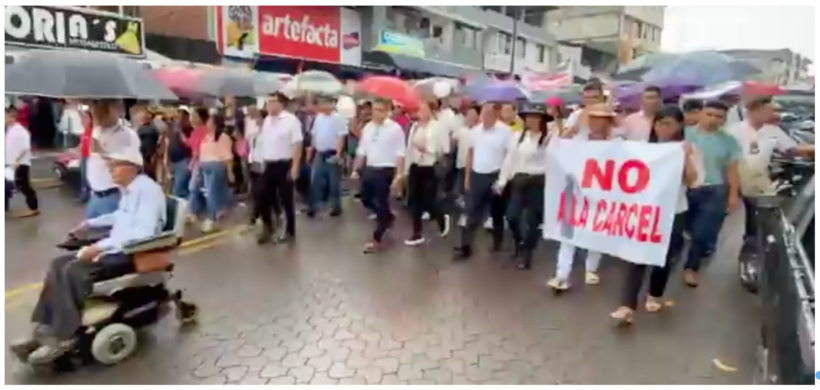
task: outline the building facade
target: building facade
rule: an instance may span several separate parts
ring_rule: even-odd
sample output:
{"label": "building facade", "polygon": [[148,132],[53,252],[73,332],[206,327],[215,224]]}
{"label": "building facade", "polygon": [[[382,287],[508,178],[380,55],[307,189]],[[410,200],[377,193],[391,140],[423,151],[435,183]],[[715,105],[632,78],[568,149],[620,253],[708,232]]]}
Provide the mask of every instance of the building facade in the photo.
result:
{"label": "building facade", "polygon": [[736,50],[723,50],[721,52],[739,60],[747,62],[760,69],[762,73],[758,78],[759,81],[785,86],[799,84],[808,84],[810,81],[810,67],[813,65],[811,60],[789,49],[771,50],[754,50],[738,49]]}
{"label": "building facade", "polygon": [[584,65],[588,66],[595,72],[613,72],[618,66],[642,55],[659,52],[664,24],[665,6],[568,6],[552,10],[546,14],[544,24],[559,42],[583,46],[582,60]]}

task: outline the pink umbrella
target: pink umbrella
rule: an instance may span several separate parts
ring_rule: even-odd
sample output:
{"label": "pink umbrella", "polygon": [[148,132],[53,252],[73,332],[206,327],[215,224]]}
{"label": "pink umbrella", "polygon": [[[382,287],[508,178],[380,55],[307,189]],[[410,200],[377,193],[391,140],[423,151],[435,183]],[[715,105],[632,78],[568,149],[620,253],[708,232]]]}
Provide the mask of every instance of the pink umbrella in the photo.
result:
{"label": "pink umbrella", "polygon": [[170,89],[179,96],[194,97],[198,96],[194,89],[196,84],[204,73],[202,70],[196,69],[177,67],[165,67],[153,70],[154,77],[162,84]]}

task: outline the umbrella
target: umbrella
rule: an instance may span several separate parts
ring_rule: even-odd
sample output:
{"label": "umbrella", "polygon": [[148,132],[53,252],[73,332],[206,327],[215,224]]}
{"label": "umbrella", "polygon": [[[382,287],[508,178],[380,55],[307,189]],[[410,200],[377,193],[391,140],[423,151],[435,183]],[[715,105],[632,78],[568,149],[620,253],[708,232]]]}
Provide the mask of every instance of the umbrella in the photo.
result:
{"label": "umbrella", "polygon": [[282,92],[289,96],[293,97],[310,94],[333,96],[341,95],[344,91],[344,86],[333,74],[323,71],[310,70],[302,73],[294,77],[282,88]]}
{"label": "umbrella", "polygon": [[744,80],[760,73],[759,69],[747,63],[724,54],[712,51],[704,51],[682,54],[677,56],[673,59],[663,62],[654,67],[642,76],[642,81],[654,84],[659,81],[680,78],[691,81],[700,86],[711,85],[734,80]]}
{"label": "umbrella", "polygon": [[539,103],[543,103],[552,98],[557,98],[561,100],[564,105],[580,104],[582,99],[582,91],[583,87],[579,85],[570,85],[553,90],[537,92],[533,92],[531,96],[530,102]]}
{"label": "umbrella", "polygon": [[629,80],[638,81],[643,74],[654,67],[671,60],[675,59],[680,54],[668,53],[654,53],[641,56],[623,65],[619,66],[617,71],[614,76],[616,80]]}
{"label": "umbrella", "polygon": [[660,95],[662,100],[677,98],[683,94],[694,91],[701,87],[696,81],[689,79],[677,77],[670,77],[669,79],[657,80],[653,83],[641,82],[623,86],[615,89],[613,96],[623,103],[625,101],[639,99],[647,87],[653,86],[660,89]]}
{"label": "umbrella", "polygon": [[731,82],[722,83],[703,88],[689,94],[683,95],[680,99],[687,100],[693,99],[698,100],[709,100],[720,99],[727,96],[740,96],[741,94],[751,96],[774,96],[783,94],[784,92],[779,86],[751,81],[742,82],[738,81],[729,81]]}
{"label": "umbrella", "polygon": [[415,81],[414,86],[421,94],[428,94],[434,96],[439,99],[445,98],[455,93],[459,93],[461,88],[461,82],[457,79],[436,77]]}
{"label": "umbrella", "polygon": [[254,97],[266,95],[276,92],[281,88],[278,81],[272,77],[266,77],[252,71],[237,69],[214,69],[203,72],[197,83],[193,87],[193,91],[203,94],[215,97],[231,96],[238,97]]}
{"label": "umbrella", "polygon": [[518,100],[530,100],[531,94],[518,83],[510,81],[493,81],[473,84],[467,87],[467,95],[471,100],[479,102],[514,102]]}
{"label": "umbrella", "polygon": [[371,76],[360,82],[357,86],[359,93],[373,97],[395,101],[406,109],[412,111],[419,108],[421,98],[418,92],[407,83],[398,78],[389,76]]}
{"label": "umbrella", "polygon": [[58,51],[33,51],[23,56],[15,63],[7,66],[5,72],[6,93],[14,95],[30,95],[60,98],[105,99],[178,100],[177,96],[154,77],[137,61],[111,54],[76,51]]}
{"label": "umbrella", "polygon": [[202,75],[202,70],[184,67],[165,67],[152,70],[154,77],[162,84],[170,89],[176,94],[182,97],[202,97],[200,96],[191,96],[196,95],[193,91],[194,86]]}

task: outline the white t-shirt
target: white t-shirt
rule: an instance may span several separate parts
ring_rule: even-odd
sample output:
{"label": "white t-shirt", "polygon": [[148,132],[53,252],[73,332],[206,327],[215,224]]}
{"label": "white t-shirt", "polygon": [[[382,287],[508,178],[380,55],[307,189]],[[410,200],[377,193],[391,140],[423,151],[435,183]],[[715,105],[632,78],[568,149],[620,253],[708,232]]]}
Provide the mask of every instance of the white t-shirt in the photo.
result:
{"label": "white t-shirt", "polygon": [[468,127],[464,125],[454,134],[454,138],[457,144],[456,167],[459,169],[463,169],[466,164],[466,157],[469,149],[471,136],[470,135],[472,128]]}
{"label": "white t-shirt", "polygon": [[[435,120],[431,119],[425,126],[421,126],[418,122],[413,123],[410,130],[407,144],[406,161],[407,170],[411,164],[416,164],[422,166],[434,166],[440,156],[444,154],[449,150],[449,137],[442,137],[441,135],[445,130],[442,129],[443,124]],[[415,145],[423,145],[427,153],[422,153]]]}
{"label": "white t-shirt", "polygon": [[386,119],[380,126],[371,121],[362,130],[359,146],[357,150],[357,155],[365,157],[367,167],[389,168],[395,168],[398,158],[405,156],[406,146],[404,130],[399,124],[390,119]]}
{"label": "white t-shirt", "polygon": [[743,121],[737,122],[727,128],[727,133],[733,136],[741,148],[745,163],[754,171],[762,172],[767,171],[774,151],[786,152],[797,147],[797,142],[792,139],[784,132],[778,126],[767,124],[756,130],[750,125],[748,121]]}
{"label": "white t-shirt", "polygon": [[516,174],[520,173],[534,175],[545,175],[547,167],[547,138],[545,138],[543,143],[539,145],[540,135],[534,136],[528,133],[521,139],[519,134],[510,140],[509,149],[504,162],[499,179],[500,186],[502,186],[511,180]]}
{"label": "white t-shirt", "polygon": [[264,162],[262,143],[260,138],[261,132],[261,128],[257,123],[257,121],[251,118],[247,118],[245,125],[245,134],[248,145],[248,161],[252,163],[257,162]]}
{"label": "white t-shirt", "polygon": [[470,133],[470,147],[473,151],[472,156],[472,170],[477,173],[492,173],[500,170],[509,147],[510,141],[513,135],[510,127],[499,121],[490,129],[485,129],[483,124],[479,124],[473,128]]}
{"label": "white t-shirt", "polygon": [[20,157],[18,164],[27,166],[31,166],[31,139],[29,131],[19,123],[15,123],[7,130],[5,137],[5,164],[9,166],[13,165],[18,156]]}
{"label": "white t-shirt", "polygon": [[77,135],[81,135],[83,133],[84,129],[80,112],[74,108],[67,108],[63,110],[63,114],[59,123],[59,130],[64,133],[69,133]]}

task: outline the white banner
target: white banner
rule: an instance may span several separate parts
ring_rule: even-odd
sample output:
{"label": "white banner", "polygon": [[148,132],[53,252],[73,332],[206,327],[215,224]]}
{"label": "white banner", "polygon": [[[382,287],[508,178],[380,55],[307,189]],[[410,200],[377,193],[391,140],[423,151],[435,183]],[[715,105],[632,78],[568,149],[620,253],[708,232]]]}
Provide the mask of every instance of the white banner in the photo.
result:
{"label": "white banner", "polygon": [[348,65],[357,67],[361,67],[362,56],[361,35],[361,18],[359,12],[348,8],[340,7],[340,19],[341,41],[339,45],[340,54],[339,57],[339,62],[344,65]]}
{"label": "white banner", "polygon": [[543,234],[545,238],[566,242],[581,248],[605,253],[633,263],[664,266],[681,185],[684,156],[680,143],[651,144],[621,140],[607,141],[594,141],[561,139],[552,141],[548,148],[548,167],[546,179]]}

